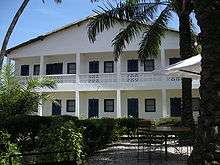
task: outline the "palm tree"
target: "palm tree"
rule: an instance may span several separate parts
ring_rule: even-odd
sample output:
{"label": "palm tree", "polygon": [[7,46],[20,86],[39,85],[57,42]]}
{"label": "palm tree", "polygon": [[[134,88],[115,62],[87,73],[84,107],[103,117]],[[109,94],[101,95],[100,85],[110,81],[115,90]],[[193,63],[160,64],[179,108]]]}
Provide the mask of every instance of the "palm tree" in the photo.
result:
{"label": "palm tree", "polygon": [[219,130],[220,122],[220,95],[219,91],[220,83],[220,64],[219,66],[220,58],[220,38],[220,19],[215,19],[220,17],[220,0],[211,0],[213,1],[205,0],[201,1],[199,0],[195,0],[195,11],[197,20],[201,30],[200,37],[202,48],[202,62],[201,66],[202,68],[200,84],[201,105],[200,114],[200,118],[198,124],[198,135],[196,139],[196,145],[191,156],[190,164],[206,165],[211,164],[220,164],[219,146],[220,142],[220,134]]}
{"label": "palm tree", "polygon": [[[8,29],[4,38],[0,53],[0,70],[1,70],[3,62],[4,57],[7,56],[6,51],[9,40],[14,29],[18,21],[24,10],[28,4],[30,0],[24,0],[23,2],[17,11]],[[61,3],[63,1],[61,0],[53,0],[57,3]],[[44,0],[41,1],[44,3]]]}
{"label": "palm tree", "polygon": [[37,91],[41,88],[55,88],[56,84],[57,83],[53,80],[47,79],[49,78],[42,77],[38,79],[32,79],[28,80],[25,84],[21,83],[17,77],[14,70],[12,65],[7,65],[2,68],[2,70],[0,74],[0,109],[3,111],[1,112],[11,116],[18,114],[28,114],[32,112],[38,108],[38,104],[39,104],[41,100],[44,101],[52,101],[54,100],[52,96],[52,95],[45,93],[41,93]]}
{"label": "palm tree", "polygon": [[[161,43],[161,39],[165,34],[169,20],[172,18],[173,13],[177,14],[179,18],[180,55],[183,60],[192,56],[192,38],[191,20],[190,15],[193,10],[192,4],[190,0],[126,0],[118,2],[115,6],[110,3],[104,4],[104,8],[100,6],[100,10],[95,10],[96,16],[94,16],[88,26],[88,36],[91,42],[95,42],[97,34],[109,29],[115,25],[119,24],[126,27],[118,33],[115,37],[112,42],[114,53],[115,61],[121,54],[126,45],[131,43],[134,39],[138,37],[141,32],[143,35],[138,52],[140,60],[145,61],[149,57],[156,57],[159,51],[159,48]],[[193,127],[194,124],[192,112],[192,80],[188,78],[182,78],[182,94],[183,102],[182,121],[185,126]],[[159,10],[159,7],[162,7],[162,10]]]}

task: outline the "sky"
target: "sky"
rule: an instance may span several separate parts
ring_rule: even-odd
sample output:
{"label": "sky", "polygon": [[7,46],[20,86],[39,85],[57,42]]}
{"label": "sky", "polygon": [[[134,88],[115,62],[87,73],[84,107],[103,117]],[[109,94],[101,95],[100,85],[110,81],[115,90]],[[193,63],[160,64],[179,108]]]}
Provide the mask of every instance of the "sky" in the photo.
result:
{"label": "sky", "polygon": [[[8,44],[8,48],[12,47],[18,44],[28,40],[56,29],[65,25],[86,17],[90,15],[94,14],[93,10],[98,8],[99,3],[91,3],[90,0],[63,0],[62,4],[57,4],[52,0],[44,0],[45,2],[44,4],[41,0],[30,0],[29,4],[25,9],[17,24]],[[0,44],[2,43],[4,36],[11,21],[17,10],[20,6],[23,0],[0,0]],[[175,29],[178,29],[178,20],[175,16],[169,24],[169,26]]]}

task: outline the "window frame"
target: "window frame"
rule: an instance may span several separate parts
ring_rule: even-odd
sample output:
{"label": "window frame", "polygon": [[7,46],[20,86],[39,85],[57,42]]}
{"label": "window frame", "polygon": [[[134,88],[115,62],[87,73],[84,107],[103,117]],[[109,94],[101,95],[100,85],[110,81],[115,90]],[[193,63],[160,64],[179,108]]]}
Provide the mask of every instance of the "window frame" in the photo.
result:
{"label": "window frame", "polygon": [[[153,59],[147,59],[144,63],[144,71],[147,72],[151,72],[155,70],[155,60]],[[148,66],[147,67],[146,62],[153,62],[152,65],[153,66]],[[151,68],[149,67],[154,67],[150,70],[146,70],[146,68]]]}
{"label": "window frame", "polygon": [[[33,75],[40,75],[40,64],[34,64],[33,69]],[[39,72],[36,72],[36,67],[39,67]],[[37,73],[39,74],[36,74]]]}
{"label": "window frame", "polygon": [[[145,112],[152,112],[156,112],[156,99],[154,98],[146,98],[145,101]],[[154,101],[154,104],[152,105],[147,105],[148,100],[149,101]],[[151,109],[150,111],[146,109],[148,108],[146,107],[150,107],[148,106],[153,106],[154,111],[153,109],[153,111]]]}
{"label": "window frame", "polygon": [[[104,112],[114,112],[114,99],[104,99]],[[107,101],[112,101],[112,110],[110,111],[111,110],[107,110]],[[109,106],[109,105],[108,104],[108,106]]]}
{"label": "window frame", "polygon": [[[76,74],[76,62],[70,62],[72,63],[67,63],[67,74]],[[75,65],[75,72],[74,73],[70,73],[70,67],[69,69],[70,65]]]}
{"label": "window frame", "polygon": [[[29,76],[30,74],[30,66],[28,65],[21,65],[20,70],[21,68],[20,72],[20,76]],[[27,74],[23,74],[23,71],[22,71],[24,68],[22,67],[27,67]],[[23,69],[22,69],[22,68],[23,68]]]}
{"label": "window frame", "polygon": [[[104,61],[104,73],[110,73],[114,73],[114,61]],[[109,72],[107,70],[107,64],[112,64],[111,69],[111,71]]]}
{"label": "window frame", "polygon": [[[75,99],[69,99],[67,100],[66,101],[66,112],[75,112],[76,110],[76,104]],[[69,110],[70,107],[68,106],[69,104],[67,103],[71,102],[72,100],[74,103],[74,109],[73,110]]]}

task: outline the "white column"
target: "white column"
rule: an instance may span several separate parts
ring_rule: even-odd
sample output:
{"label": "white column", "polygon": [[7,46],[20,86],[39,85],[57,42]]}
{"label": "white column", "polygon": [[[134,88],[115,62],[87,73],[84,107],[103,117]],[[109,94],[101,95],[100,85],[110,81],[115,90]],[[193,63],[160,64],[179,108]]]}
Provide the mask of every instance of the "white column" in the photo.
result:
{"label": "white column", "polygon": [[41,99],[38,105],[38,114],[39,116],[43,116],[43,104],[42,99]]}
{"label": "white column", "polygon": [[166,65],[165,53],[165,49],[161,49],[161,68],[164,69]]}
{"label": "white column", "polygon": [[80,102],[79,91],[75,91],[75,103],[76,103],[75,107],[76,105],[75,109],[76,107],[75,112],[75,116],[78,117],[79,117],[80,111]]}
{"label": "white column", "polygon": [[117,103],[117,118],[118,118],[122,117],[121,112],[121,91],[119,90],[117,90],[117,101],[116,99]]}
{"label": "white column", "polygon": [[40,56],[40,75],[44,75],[44,56]]}
{"label": "white column", "polygon": [[163,117],[168,117],[167,106],[167,98],[166,89],[162,89],[161,102],[162,113]]}
{"label": "white column", "polygon": [[117,63],[117,81],[120,82],[121,72],[121,57],[119,57]]}
{"label": "white column", "polygon": [[80,53],[76,53],[76,83],[79,83],[80,81],[79,77],[80,71]]}

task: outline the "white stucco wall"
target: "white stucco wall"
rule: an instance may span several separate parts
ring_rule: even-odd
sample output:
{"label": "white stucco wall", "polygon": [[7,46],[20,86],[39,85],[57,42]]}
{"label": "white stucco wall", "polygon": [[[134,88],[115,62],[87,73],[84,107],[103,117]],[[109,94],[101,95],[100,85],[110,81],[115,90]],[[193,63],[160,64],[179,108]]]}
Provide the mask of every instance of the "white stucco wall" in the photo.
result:
{"label": "white stucco wall", "polygon": [[[15,50],[8,55],[11,57],[27,57],[43,55],[53,55],[66,54],[70,54],[78,52],[82,53],[107,52],[112,52],[113,50],[111,42],[115,35],[119,32],[122,27],[118,25],[98,35],[95,44],[89,42],[87,32],[87,26],[88,22],[86,21],[78,25],[76,25],[48,36],[42,40],[37,41],[25,46]],[[179,45],[178,32],[168,31],[164,38],[162,40],[162,47],[165,49],[178,49]],[[134,41],[125,49],[128,51],[134,51],[138,50],[139,46],[139,42],[142,35],[141,36],[136,38],[138,39]]]}
{"label": "white stucco wall", "polygon": [[[70,115],[75,116],[75,113],[73,112],[66,112],[66,101],[69,100],[75,99],[75,92],[58,92],[54,93],[49,93],[56,99],[61,100],[61,115]],[[52,102],[44,102],[43,105],[43,116],[48,116],[52,115]]]}

